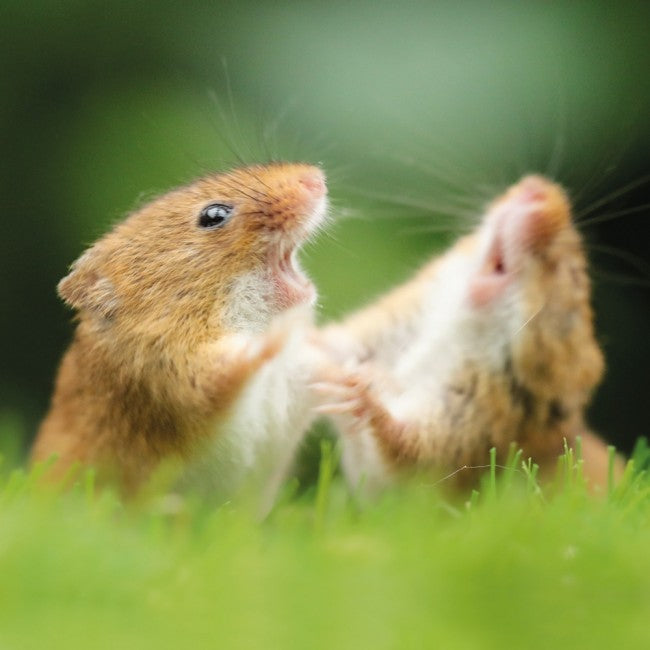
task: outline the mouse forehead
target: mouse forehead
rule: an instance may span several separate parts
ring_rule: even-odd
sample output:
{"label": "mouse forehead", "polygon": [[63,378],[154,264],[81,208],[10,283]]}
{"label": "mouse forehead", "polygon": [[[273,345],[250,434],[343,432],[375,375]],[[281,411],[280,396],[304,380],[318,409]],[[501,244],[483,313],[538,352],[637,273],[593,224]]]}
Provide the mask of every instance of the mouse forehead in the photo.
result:
{"label": "mouse forehead", "polygon": [[205,199],[214,199],[220,196],[231,200],[240,200],[261,201],[281,198],[288,192],[297,188],[304,189],[315,195],[323,195],[327,192],[324,173],[317,167],[308,164],[298,163],[275,163],[266,165],[256,165],[235,169],[228,172],[211,175],[200,180],[197,188]]}

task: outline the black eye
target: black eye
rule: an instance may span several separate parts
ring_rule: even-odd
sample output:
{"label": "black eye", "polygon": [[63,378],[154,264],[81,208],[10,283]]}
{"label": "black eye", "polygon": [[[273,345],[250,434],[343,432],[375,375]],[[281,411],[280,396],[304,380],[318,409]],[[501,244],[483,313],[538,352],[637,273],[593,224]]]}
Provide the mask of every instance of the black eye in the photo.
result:
{"label": "black eye", "polygon": [[233,210],[233,206],[219,203],[215,203],[207,206],[202,209],[199,218],[199,226],[203,228],[215,228],[224,225],[231,214]]}

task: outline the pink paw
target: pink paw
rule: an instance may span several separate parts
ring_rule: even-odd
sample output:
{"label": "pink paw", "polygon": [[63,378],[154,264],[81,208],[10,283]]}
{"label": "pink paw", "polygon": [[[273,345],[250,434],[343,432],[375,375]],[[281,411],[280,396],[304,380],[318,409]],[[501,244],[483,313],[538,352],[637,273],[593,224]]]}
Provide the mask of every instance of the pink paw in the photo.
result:
{"label": "pink paw", "polygon": [[320,398],[320,403],[314,410],[318,413],[331,416],[348,431],[357,432],[369,426],[379,406],[372,394],[370,380],[367,376],[357,373],[341,373],[337,380],[329,378],[325,380],[313,382],[310,387]]}

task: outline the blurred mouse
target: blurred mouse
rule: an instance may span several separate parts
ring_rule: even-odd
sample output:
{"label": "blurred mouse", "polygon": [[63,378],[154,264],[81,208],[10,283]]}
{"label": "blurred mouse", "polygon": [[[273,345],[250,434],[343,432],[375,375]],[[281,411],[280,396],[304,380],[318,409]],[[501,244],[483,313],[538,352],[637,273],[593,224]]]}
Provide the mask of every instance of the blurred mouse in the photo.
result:
{"label": "blurred mouse", "polygon": [[[496,447],[498,462],[504,462],[512,442],[539,465],[543,473],[555,468],[565,440],[572,446],[581,438],[585,478],[596,491],[607,484],[608,451],[604,442],[586,427],[584,412],[592,393],[604,373],[604,360],[594,333],[589,275],[581,238],[572,221],[569,200],[561,187],[540,176],[528,175],[492,203],[477,229],[430,262],[412,279],[340,322],[327,325],[314,336],[332,360],[313,387],[320,393],[319,412],[330,415],[341,433],[344,471],[350,484],[370,495],[396,480],[401,473],[419,467],[433,468],[439,475],[451,472],[459,485],[476,482],[476,467],[489,463],[489,448]],[[616,458],[616,473],[622,473],[623,460]]]}

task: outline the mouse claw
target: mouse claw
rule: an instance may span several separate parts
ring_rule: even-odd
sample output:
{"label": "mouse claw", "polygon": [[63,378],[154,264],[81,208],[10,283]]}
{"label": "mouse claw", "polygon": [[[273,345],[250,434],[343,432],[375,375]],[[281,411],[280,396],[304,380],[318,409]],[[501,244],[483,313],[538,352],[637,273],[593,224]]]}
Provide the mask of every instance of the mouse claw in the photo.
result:
{"label": "mouse claw", "polygon": [[327,415],[331,415],[350,414],[355,415],[363,406],[361,399],[351,399],[336,403],[336,402],[319,405],[313,409],[317,413]]}
{"label": "mouse claw", "polygon": [[350,394],[350,388],[333,382],[325,381],[317,381],[308,385],[308,388],[322,395],[335,395],[344,396]]}
{"label": "mouse claw", "polygon": [[340,371],[336,373],[327,373],[327,378],[309,383],[309,387],[323,401],[313,409],[315,413],[330,416],[340,430],[350,434],[356,434],[370,426],[375,401],[370,392],[370,382],[368,378],[356,373],[346,373]]}

